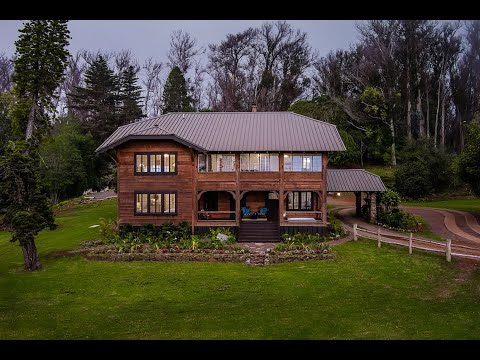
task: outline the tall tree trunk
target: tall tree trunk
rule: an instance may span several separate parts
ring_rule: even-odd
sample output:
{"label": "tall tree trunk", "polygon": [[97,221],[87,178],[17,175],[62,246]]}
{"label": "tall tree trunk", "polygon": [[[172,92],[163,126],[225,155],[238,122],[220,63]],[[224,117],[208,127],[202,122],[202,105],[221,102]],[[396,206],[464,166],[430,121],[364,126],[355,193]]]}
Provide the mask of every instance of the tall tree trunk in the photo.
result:
{"label": "tall tree trunk", "polygon": [[428,80],[426,80],[426,137],[429,138],[430,138],[430,102],[429,93]]}
{"label": "tall tree trunk", "polygon": [[390,129],[392,138],[391,151],[391,164],[392,166],[396,166],[397,165],[396,158],[396,154],[395,135],[395,131],[393,117],[391,117],[390,120]]}
{"label": "tall tree trunk", "polygon": [[436,149],[437,145],[438,127],[439,113],[441,105],[440,103],[441,99],[440,100],[441,90],[442,84],[440,78],[439,81],[437,96],[437,105],[435,121],[434,136],[434,146]]}
{"label": "tall tree trunk", "polygon": [[463,119],[461,113],[457,108],[457,122],[459,129],[458,131],[459,133],[458,153],[459,153],[463,150],[464,146],[464,138]]}
{"label": "tall tree trunk", "polygon": [[37,96],[33,96],[32,103],[30,111],[28,116],[28,120],[26,130],[26,137],[25,135],[26,140],[29,140],[33,135],[33,131],[35,115],[36,110],[37,106]]}
{"label": "tall tree trunk", "polygon": [[412,130],[411,123],[411,99],[410,68],[410,64],[408,52],[407,53],[407,67],[406,71],[407,71],[406,75],[407,79],[406,78],[407,84],[406,83],[407,91],[407,119],[406,117],[407,125],[407,136],[408,140],[412,140],[412,133],[411,128]]}
{"label": "tall tree trunk", "polygon": [[[446,92],[444,86],[442,86],[442,91],[441,114],[441,121],[440,140],[440,144],[442,147],[445,146],[445,126],[446,98]],[[441,82],[444,83],[444,81]]]}
{"label": "tall tree trunk", "polygon": [[36,246],[33,238],[29,239],[26,239],[21,242],[21,244],[24,260],[24,269],[27,271],[35,271],[40,269],[41,265]]}
{"label": "tall tree trunk", "polygon": [[421,91],[420,86],[418,89],[416,110],[419,124],[419,137],[425,137],[425,120],[423,114],[422,108]]}

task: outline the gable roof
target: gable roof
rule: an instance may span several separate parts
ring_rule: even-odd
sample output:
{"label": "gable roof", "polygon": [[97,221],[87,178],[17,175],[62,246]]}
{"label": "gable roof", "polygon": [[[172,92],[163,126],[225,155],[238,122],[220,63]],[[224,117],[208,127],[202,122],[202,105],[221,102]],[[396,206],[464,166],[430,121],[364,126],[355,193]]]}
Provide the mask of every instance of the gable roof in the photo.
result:
{"label": "gable roof", "polygon": [[327,169],[327,182],[326,186],[328,192],[352,192],[356,191],[375,192],[383,192],[387,190],[383,182],[379,176],[362,169]]}
{"label": "gable roof", "polygon": [[193,113],[168,113],[155,118],[146,119],[120,127],[96,149],[96,152],[104,152],[132,139],[172,139],[203,152],[218,151],[344,151],[345,147],[335,125],[290,112],[197,112]]}

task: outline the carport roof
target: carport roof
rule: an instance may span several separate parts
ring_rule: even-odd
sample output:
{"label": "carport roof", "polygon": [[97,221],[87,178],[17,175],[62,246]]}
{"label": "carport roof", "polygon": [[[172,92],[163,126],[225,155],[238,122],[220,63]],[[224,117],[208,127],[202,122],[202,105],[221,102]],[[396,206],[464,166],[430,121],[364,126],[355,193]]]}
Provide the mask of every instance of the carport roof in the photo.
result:
{"label": "carport roof", "polygon": [[383,182],[379,176],[362,169],[327,169],[327,192],[357,192],[361,191],[366,192],[383,192],[387,190]]}

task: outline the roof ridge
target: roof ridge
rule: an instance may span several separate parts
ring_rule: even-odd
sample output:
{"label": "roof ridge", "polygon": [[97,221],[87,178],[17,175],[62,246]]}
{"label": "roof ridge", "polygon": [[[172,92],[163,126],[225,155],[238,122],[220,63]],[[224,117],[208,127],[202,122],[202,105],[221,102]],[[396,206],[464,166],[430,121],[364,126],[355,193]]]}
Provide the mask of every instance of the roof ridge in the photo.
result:
{"label": "roof ridge", "polygon": [[141,132],[156,128],[161,130],[168,134],[176,135],[174,134],[176,133],[172,133],[159,126],[158,124],[154,124],[153,126],[139,130],[129,135],[134,135],[139,133],[140,132]]}
{"label": "roof ridge", "polygon": [[299,116],[303,117],[310,120],[319,122],[332,126],[336,127],[336,125],[322,120],[312,118],[305,115],[300,114],[290,111],[286,111],[289,113]]}

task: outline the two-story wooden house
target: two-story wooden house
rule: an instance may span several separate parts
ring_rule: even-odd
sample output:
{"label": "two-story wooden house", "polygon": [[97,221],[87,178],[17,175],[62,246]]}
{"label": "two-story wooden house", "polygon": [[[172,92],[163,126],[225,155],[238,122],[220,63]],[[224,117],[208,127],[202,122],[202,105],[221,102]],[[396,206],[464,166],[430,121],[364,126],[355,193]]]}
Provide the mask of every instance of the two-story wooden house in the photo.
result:
{"label": "two-story wooden house", "polygon": [[278,238],[278,233],[289,231],[305,231],[323,233],[327,224],[326,211],[326,177],[329,152],[344,151],[345,147],[335,125],[289,112],[204,112],[200,113],[170,113],[157,117],[143,120],[120,127],[98,148],[96,152],[113,151],[117,162],[118,176],[118,223],[136,225],[188,221],[194,232],[202,232],[211,227],[233,227],[247,240],[261,233],[264,238]]}

